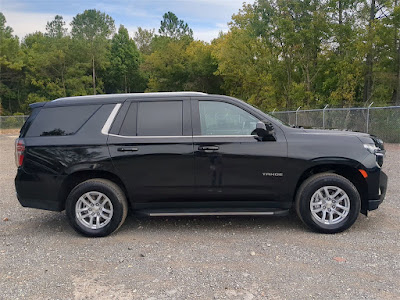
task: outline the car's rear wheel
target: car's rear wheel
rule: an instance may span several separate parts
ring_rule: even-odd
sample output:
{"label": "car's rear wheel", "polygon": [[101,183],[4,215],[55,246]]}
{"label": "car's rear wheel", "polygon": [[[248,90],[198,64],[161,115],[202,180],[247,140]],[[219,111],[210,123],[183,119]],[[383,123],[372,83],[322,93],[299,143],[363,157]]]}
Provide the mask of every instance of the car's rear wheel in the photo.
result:
{"label": "car's rear wheel", "polygon": [[124,193],[118,185],[108,180],[102,179],[91,179],[78,184],[70,193],[66,202],[66,211],[68,219],[72,227],[78,232],[86,236],[97,237],[107,236],[117,230],[123,223],[126,217],[128,209],[127,201]]}
{"label": "car's rear wheel", "polygon": [[303,182],[298,191],[296,198],[296,211],[301,220],[309,227],[315,231],[325,233],[335,233],[343,231],[353,225],[359,215],[361,204],[360,196],[355,186],[347,179],[339,175],[331,173],[323,173],[312,176]]}

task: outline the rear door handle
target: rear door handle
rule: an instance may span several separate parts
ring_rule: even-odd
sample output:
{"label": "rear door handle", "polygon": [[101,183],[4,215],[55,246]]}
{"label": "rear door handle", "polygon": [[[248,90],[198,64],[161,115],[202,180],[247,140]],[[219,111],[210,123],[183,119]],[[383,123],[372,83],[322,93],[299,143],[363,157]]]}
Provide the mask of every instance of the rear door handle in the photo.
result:
{"label": "rear door handle", "polygon": [[139,150],[138,148],[134,147],[120,147],[122,148],[118,148],[117,151],[122,152],[134,152]]}
{"label": "rear door handle", "polygon": [[217,146],[200,146],[199,145],[198,150],[205,151],[215,151],[219,150],[219,147]]}

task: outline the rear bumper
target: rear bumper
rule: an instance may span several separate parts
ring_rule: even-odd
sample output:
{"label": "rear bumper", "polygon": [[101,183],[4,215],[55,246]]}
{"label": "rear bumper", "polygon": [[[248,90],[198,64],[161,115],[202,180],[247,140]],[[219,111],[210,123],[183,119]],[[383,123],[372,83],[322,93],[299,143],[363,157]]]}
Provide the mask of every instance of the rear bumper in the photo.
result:
{"label": "rear bumper", "polygon": [[18,200],[23,207],[27,207],[47,210],[56,211],[61,211],[64,209],[63,204],[58,198],[58,193],[60,189],[60,184],[57,176],[47,176],[27,173],[21,168],[19,168],[15,179],[15,186]]}
{"label": "rear bumper", "polygon": [[40,209],[54,211],[61,211],[64,209],[59,203],[52,201],[45,200],[39,199],[34,199],[24,198],[20,197],[18,193],[17,192],[17,197],[20,203],[23,207],[35,208]]}
{"label": "rear bumper", "polygon": [[368,199],[367,204],[367,210],[369,210],[369,211],[377,209],[384,199],[386,194],[388,178],[386,174],[385,173],[381,171],[380,173],[379,180],[379,189],[380,193],[379,198],[375,199]]}

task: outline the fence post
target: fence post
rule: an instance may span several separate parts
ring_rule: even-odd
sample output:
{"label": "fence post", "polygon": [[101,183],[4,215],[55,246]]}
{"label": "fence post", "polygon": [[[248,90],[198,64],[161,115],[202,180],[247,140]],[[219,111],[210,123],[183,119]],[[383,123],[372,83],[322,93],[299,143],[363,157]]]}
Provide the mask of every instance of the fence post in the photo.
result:
{"label": "fence post", "polygon": [[368,106],[367,111],[366,126],[366,133],[370,132],[369,131],[369,122],[370,108],[373,104],[375,102],[370,102],[372,103]]}
{"label": "fence post", "polygon": [[297,128],[298,124],[298,111],[300,110],[301,106],[299,106],[295,113],[295,125]]}
{"label": "fence post", "polygon": [[323,129],[325,129],[325,111],[329,105],[328,104],[324,107],[323,112]]}

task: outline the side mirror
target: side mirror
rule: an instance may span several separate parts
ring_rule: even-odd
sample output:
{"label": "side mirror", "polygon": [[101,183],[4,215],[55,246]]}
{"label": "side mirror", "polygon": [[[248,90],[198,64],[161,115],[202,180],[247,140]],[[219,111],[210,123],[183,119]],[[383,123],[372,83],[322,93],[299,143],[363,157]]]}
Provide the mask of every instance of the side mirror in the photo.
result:
{"label": "side mirror", "polygon": [[266,131],[266,127],[265,123],[261,122],[257,122],[256,127],[256,129],[262,129]]}
{"label": "side mirror", "polygon": [[272,124],[270,123],[266,123],[259,121],[261,122],[257,122],[256,127],[256,129],[251,133],[260,141],[276,141],[274,128]]}

